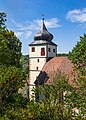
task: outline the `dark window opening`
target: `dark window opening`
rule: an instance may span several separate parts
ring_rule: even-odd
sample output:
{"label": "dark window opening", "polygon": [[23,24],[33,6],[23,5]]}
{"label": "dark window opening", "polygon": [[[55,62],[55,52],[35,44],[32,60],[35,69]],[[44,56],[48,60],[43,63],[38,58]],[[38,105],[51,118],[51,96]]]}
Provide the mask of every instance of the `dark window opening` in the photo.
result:
{"label": "dark window opening", "polygon": [[39,62],[39,59],[37,59],[37,62]]}
{"label": "dark window opening", "polygon": [[55,52],[55,49],[53,49],[53,52]]}
{"label": "dark window opening", "polygon": [[41,56],[45,56],[45,48],[41,48]]}
{"label": "dark window opening", "polygon": [[38,67],[36,67],[36,70],[38,70]]}
{"label": "dark window opening", "polygon": [[48,48],[49,53],[50,52],[50,48]]}
{"label": "dark window opening", "polygon": [[32,47],[32,52],[35,52],[35,47]]}

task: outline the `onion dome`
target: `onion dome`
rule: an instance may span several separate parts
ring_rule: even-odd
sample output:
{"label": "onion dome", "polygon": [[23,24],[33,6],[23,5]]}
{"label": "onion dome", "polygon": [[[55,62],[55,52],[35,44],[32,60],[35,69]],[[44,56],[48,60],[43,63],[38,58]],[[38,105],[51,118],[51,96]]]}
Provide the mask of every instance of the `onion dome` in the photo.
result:
{"label": "onion dome", "polygon": [[52,40],[53,39],[53,35],[50,33],[48,31],[46,27],[44,22],[44,18],[42,18],[42,24],[39,32],[35,34],[34,39],[35,40]]}

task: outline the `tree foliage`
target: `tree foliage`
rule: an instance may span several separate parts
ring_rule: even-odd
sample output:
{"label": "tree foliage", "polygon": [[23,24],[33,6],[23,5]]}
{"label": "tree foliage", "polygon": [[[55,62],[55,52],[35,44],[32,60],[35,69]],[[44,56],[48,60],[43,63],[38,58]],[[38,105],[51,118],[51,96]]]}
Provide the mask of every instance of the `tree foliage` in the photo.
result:
{"label": "tree foliage", "polygon": [[[58,75],[53,78],[54,80],[53,84],[49,85],[46,84],[39,86],[36,87],[36,94],[40,93],[39,94],[40,98],[39,102],[36,102],[32,101],[27,105],[27,109],[25,110],[24,108],[24,113],[22,113],[26,116],[28,117],[24,118],[26,120],[42,120],[40,119],[45,120],[85,120],[85,113],[83,112],[82,111],[81,103],[83,103],[79,100],[82,100],[82,96],[80,96],[77,90],[77,89],[74,88],[67,83],[67,80],[65,76],[60,74]],[[77,111],[78,109],[78,113]]]}
{"label": "tree foliage", "polygon": [[5,23],[6,19],[5,20],[6,14],[4,13],[0,13],[0,64],[5,64],[9,66],[9,65],[13,65],[19,67],[20,63],[21,53],[21,43],[19,39],[15,36],[14,32],[8,30],[6,27],[3,27],[3,24],[5,26]]}
{"label": "tree foliage", "polygon": [[[73,88],[75,87],[69,85],[67,80],[65,76],[61,74],[59,74],[53,77],[53,83],[50,85],[44,84],[40,86],[36,86],[35,93],[35,94],[39,96],[40,100],[39,102],[30,101],[25,98],[23,98],[21,94],[18,94],[18,90],[24,85],[25,75],[21,70],[16,67],[19,67],[19,63],[21,55],[21,43],[18,38],[14,35],[14,32],[7,30],[7,29],[5,25],[6,18],[5,20],[6,14],[4,13],[0,13],[0,65],[1,63],[0,67],[0,120],[49,120],[86,120],[86,88],[85,90],[86,84],[86,78],[85,74],[81,74],[78,79],[75,80],[76,84],[76,88]],[[81,72],[85,73],[86,63],[86,50],[85,52],[86,44],[86,36],[84,33],[84,37],[80,37],[80,40],[69,55],[70,58],[75,65],[77,69]],[[24,60],[25,58],[27,62],[27,60],[25,57]],[[78,110],[78,112],[75,111]],[[21,63],[23,62],[22,60]]]}
{"label": "tree foliage", "polygon": [[[12,66],[6,67],[5,65],[1,65],[0,68],[0,113],[4,114],[5,111],[9,111],[7,110],[9,107],[9,110],[12,106],[14,109],[14,107],[18,109],[18,106],[21,104],[22,104],[23,107],[24,105],[22,103],[21,97],[23,96],[17,97],[19,96],[18,93],[18,89],[23,87],[25,82],[25,76],[24,72],[23,74],[21,70],[15,67],[10,67]],[[21,103],[20,102],[21,100]]]}
{"label": "tree foliage", "polygon": [[[80,93],[74,88],[67,83],[67,80],[65,76],[60,74],[60,75],[54,77],[54,81],[52,85],[48,85],[46,84],[39,86],[37,86],[35,92],[40,95],[40,100],[37,102],[33,101],[29,101],[23,98],[17,94],[13,94],[13,98],[12,95],[8,101],[8,104],[6,104],[6,108],[0,119],[3,120],[7,120],[5,119],[11,120],[9,119],[20,120],[54,120],[84,120],[86,119],[85,114],[85,109],[83,109],[83,107],[85,104],[85,102],[83,102],[83,99]],[[75,111],[78,110],[78,112]]]}
{"label": "tree foliage", "polygon": [[20,60],[20,64],[22,68],[22,69],[27,75],[29,72],[29,55],[22,55]]}
{"label": "tree foliage", "polygon": [[77,43],[77,44],[69,54],[69,59],[74,63],[75,67],[75,69],[77,72],[78,77],[75,81],[78,88],[77,90],[79,95],[81,99],[80,98],[77,102],[80,107],[82,114],[81,112],[82,116],[84,114],[85,117],[86,115],[86,34],[84,34],[83,37],[80,37],[80,41],[78,42]]}
{"label": "tree foliage", "polygon": [[75,47],[73,49],[69,54],[69,59],[72,60],[72,61],[75,65],[77,69],[81,72],[85,72],[86,75],[86,35],[85,33],[83,37],[80,36],[80,41],[78,42],[77,43]]}
{"label": "tree foliage", "polygon": [[63,57],[64,55],[64,57],[69,55],[66,53],[59,53],[58,52],[57,57]]}

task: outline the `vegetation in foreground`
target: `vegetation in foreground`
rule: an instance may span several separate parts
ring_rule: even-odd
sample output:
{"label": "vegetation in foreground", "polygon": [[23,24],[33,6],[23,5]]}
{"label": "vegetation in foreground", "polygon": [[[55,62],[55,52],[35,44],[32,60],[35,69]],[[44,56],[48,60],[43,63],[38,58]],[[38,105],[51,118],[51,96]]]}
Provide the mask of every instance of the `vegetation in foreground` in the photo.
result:
{"label": "vegetation in foreground", "polygon": [[[46,85],[38,86],[35,91],[38,95],[38,92],[40,96],[44,96],[44,99],[40,100],[39,102],[29,101],[29,99],[25,98],[23,98],[21,94],[18,94],[18,89],[23,87],[24,86],[24,82],[26,78],[24,72],[19,68],[17,67],[20,67],[21,49],[21,43],[18,38],[17,39],[13,32],[11,32],[6,28],[5,24],[6,18],[5,20],[6,14],[4,13],[0,13],[0,65],[0,114],[0,120],[50,120],[85,120],[86,118],[86,68],[86,37],[85,33],[84,36],[80,38],[80,42],[77,43],[77,44],[69,54],[69,57],[75,65],[75,70],[77,70],[79,74],[78,79],[75,80],[76,84],[79,87],[75,88],[73,87],[68,84],[66,79],[65,76],[59,73],[59,74],[53,77],[54,81],[55,82],[51,85]],[[77,111],[74,110],[76,109]]]}

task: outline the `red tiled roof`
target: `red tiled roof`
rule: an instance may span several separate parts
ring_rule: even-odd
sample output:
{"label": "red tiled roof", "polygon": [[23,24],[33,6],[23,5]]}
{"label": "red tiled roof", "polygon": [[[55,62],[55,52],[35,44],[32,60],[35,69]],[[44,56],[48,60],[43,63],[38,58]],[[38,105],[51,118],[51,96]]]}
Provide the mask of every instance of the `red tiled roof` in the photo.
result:
{"label": "red tiled roof", "polygon": [[65,75],[68,79],[68,83],[73,85],[74,84],[74,80],[76,76],[76,74],[73,68],[74,68],[73,62],[72,64],[71,61],[66,57],[56,57],[54,58],[53,58],[45,64],[42,70],[42,72],[45,72],[49,78],[47,81],[48,84],[54,82],[51,80],[51,76],[55,74],[55,73],[58,74],[59,72],[63,74],[65,74]]}

